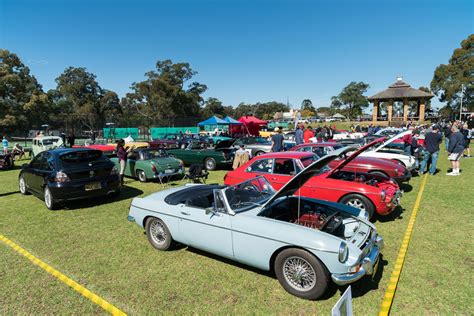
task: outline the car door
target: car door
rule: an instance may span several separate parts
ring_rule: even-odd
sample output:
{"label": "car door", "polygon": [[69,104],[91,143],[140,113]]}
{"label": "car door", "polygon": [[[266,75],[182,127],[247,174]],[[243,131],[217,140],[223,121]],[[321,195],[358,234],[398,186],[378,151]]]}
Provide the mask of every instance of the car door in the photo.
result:
{"label": "car door", "polygon": [[22,174],[28,188],[32,191],[37,192],[37,189],[34,184],[34,170],[39,168],[41,157],[39,154],[37,157],[36,155],[24,170],[23,170]]}
{"label": "car door", "polygon": [[31,177],[30,182],[32,189],[40,194],[43,190],[43,185],[48,174],[52,172],[52,167],[48,161],[48,158],[51,158],[49,152],[43,152],[38,155],[38,159],[36,163],[32,166],[31,171]]}
{"label": "car door", "polygon": [[224,206],[222,198],[217,191],[214,196],[218,196],[213,212],[206,211],[205,208],[190,206],[183,204],[180,205],[179,223],[180,231],[185,243],[193,247],[200,249],[229,258],[233,258],[231,223],[231,217],[233,216],[228,214]]}
{"label": "car door", "polygon": [[266,178],[272,185],[274,184],[272,180],[273,165],[274,159],[272,158],[263,158],[257,160],[244,170],[245,174],[242,178],[242,181],[250,179],[255,177],[262,176]]}
{"label": "car door", "polygon": [[273,171],[271,175],[271,183],[275,190],[278,190],[282,187],[297,173],[295,167],[294,160],[291,158],[274,158],[274,164]]}

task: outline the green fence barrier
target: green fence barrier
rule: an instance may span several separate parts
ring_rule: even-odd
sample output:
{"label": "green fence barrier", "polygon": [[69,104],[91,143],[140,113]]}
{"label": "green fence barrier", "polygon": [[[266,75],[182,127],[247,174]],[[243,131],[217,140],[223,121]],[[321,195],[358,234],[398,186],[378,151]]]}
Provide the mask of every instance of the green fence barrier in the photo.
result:
{"label": "green fence barrier", "polygon": [[270,122],[269,121],[268,126],[269,131],[271,129],[275,129],[273,128],[277,127],[284,129],[287,129],[288,127],[288,122]]}
{"label": "green fence barrier", "polygon": [[126,137],[130,136],[134,139],[138,139],[139,137],[139,129],[137,128],[103,128],[103,132],[104,138],[109,139],[109,138],[114,139],[126,138]]}
{"label": "green fence barrier", "polygon": [[166,135],[176,135],[180,133],[181,131],[184,135],[187,131],[189,134],[189,132],[194,134],[199,133],[200,130],[199,127],[153,127],[155,128],[150,128],[150,134],[152,139],[158,139],[162,138]]}

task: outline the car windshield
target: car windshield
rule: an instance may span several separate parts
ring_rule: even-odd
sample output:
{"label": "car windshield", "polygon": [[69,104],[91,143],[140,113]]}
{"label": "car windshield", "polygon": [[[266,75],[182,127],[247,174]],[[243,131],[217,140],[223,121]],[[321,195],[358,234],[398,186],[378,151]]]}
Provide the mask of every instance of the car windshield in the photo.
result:
{"label": "car windshield", "polygon": [[59,141],[61,139],[59,138],[46,138],[42,140],[43,146],[46,146],[51,145]]}
{"label": "car windshield", "polygon": [[142,151],[142,159],[144,160],[148,160],[156,158],[161,158],[166,157],[168,156],[166,152],[166,151],[157,149],[159,150],[150,150]]}
{"label": "car windshield", "polygon": [[[300,162],[304,170],[305,167],[306,168],[314,162],[320,159],[320,158],[318,155],[314,154],[311,156],[300,159]],[[330,168],[326,165],[324,166],[322,166],[315,175],[318,175],[326,172],[330,170]],[[300,169],[299,173],[301,171]],[[301,166],[300,167],[301,169]]]}
{"label": "car windshield", "polygon": [[257,206],[262,206],[269,198],[275,194],[275,191],[268,181],[262,177],[258,177],[224,189],[224,193],[231,209],[232,210],[237,213],[246,211]]}
{"label": "car windshield", "polygon": [[64,154],[60,156],[60,160],[65,164],[73,164],[88,163],[96,161],[101,159],[102,157],[102,152],[97,150],[86,151],[80,150],[82,151],[75,151]]}

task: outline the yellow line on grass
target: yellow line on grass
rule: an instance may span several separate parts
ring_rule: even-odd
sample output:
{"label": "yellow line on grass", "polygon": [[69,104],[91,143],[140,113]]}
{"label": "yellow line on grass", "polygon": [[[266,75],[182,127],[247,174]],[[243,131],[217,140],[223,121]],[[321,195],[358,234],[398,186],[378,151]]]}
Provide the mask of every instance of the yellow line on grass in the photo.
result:
{"label": "yellow line on grass", "polygon": [[397,287],[407,251],[419,207],[427,179],[427,174],[425,174],[421,184],[409,222],[395,263],[394,269],[392,273],[386,290],[385,295],[379,310],[379,316],[385,316],[389,314]]}
{"label": "yellow line on grass", "polygon": [[0,234],[0,241],[1,241],[29,260],[34,264],[38,266],[61,281],[69,286],[82,295],[101,307],[106,311],[113,315],[127,315],[125,313],[91,291],[85,288],[76,282],[55,269],[39,259],[26,250],[4,236]]}

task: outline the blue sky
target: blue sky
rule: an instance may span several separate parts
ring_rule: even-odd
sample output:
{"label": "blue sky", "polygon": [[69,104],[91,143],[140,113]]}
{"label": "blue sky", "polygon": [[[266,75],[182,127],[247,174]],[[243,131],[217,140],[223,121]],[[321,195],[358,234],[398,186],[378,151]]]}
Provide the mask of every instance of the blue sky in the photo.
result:
{"label": "blue sky", "polygon": [[132,82],[144,80],[144,73],[154,68],[156,61],[166,59],[189,62],[198,73],[194,79],[209,86],[205,97],[216,97],[228,105],[236,105],[241,102],[289,101],[295,107],[299,107],[303,99],[310,98],[317,107],[329,105],[331,96],[335,95],[351,81],[364,81],[372,86],[367,94],[371,95],[387,87],[400,75],[414,87],[429,86],[435,67],[447,62],[453,51],[469,34],[474,33],[474,1],[336,1],[141,1],[107,1],[103,0],[53,1],[0,0],[0,46],[19,55],[46,90],[55,87],[54,79],[68,66],[81,66],[96,74],[101,87],[116,91],[122,97],[128,92]]}

